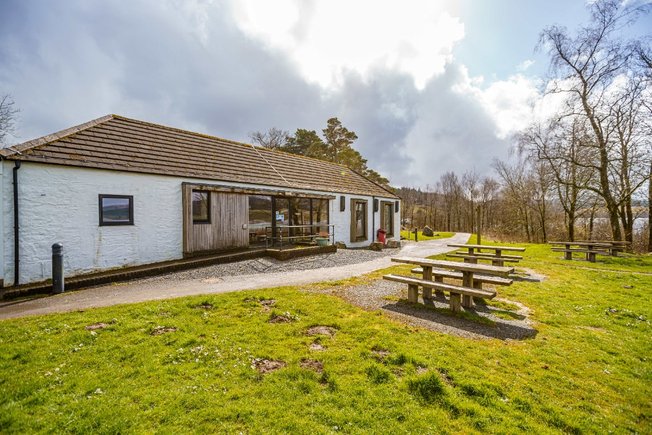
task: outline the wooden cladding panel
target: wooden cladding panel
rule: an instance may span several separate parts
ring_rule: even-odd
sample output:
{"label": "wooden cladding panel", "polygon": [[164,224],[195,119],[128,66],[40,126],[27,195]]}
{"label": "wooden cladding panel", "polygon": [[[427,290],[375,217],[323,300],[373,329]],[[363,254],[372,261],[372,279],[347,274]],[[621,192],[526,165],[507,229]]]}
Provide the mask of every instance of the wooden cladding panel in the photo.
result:
{"label": "wooden cladding panel", "polygon": [[248,195],[214,192],[210,192],[210,223],[193,224],[192,215],[192,194],[193,186],[184,185],[182,195],[184,219],[183,237],[184,245],[184,252],[191,253],[205,251],[216,251],[247,247],[249,242],[248,237],[248,230],[242,226],[248,223]]}

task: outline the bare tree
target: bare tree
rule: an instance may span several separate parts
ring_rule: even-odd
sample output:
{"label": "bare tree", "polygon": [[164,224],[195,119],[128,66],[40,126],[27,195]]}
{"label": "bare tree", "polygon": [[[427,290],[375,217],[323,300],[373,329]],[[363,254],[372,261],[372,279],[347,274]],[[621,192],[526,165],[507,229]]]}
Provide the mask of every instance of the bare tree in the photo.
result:
{"label": "bare tree", "polygon": [[607,100],[615,79],[628,71],[632,51],[614,37],[614,32],[629,23],[640,13],[647,10],[648,6],[624,7],[616,0],[599,0],[591,4],[592,21],[589,26],[582,28],[575,37],[571,37],[565,28],[558,26],[547,27],[541,34],[541,44],[546,47],[551,58],[551,68],[556,77],[549,82],[549,92],[565,94],[567,107],[563,116],[580,117],[586,120],[592,133],[592,140],[587,144],[597,156],[594,165],[597,172],[598,186],[592,187],[604,200],[608,213],[613,238],[618,240],[622,238],[619,218],[620,210],[620,202],[614,193],[610,176],[613,172],[612,162],[613,150],[611,119]]}
{"label": "bare tree", "polygon": [[10,95],[7,94],[0,97],[0,145],[6,145],[7,136],[15,134],[15,123],[17,115],[19,111],[15,106],[14,102]]}
{"label": "bare tree", "polygon": [[277,149],[283,147],[287,142],[290,136],[288,131],[281,130],[273,127],[266,132],[262,132],[258,131],[250,133],[249,138],[255,143],[261,146],[272,149]]}
{"label": "bare tree", "polygon": [[543,164],[542,170],[550,174],[549,187],[554,190],[565,215],[567,236],[570,241],[575,241],[575,223],[578,217],[579,210],[586,206],[585,201],[588,196],[586,190],[592,181],[595,168],[592,164],[593,156],[582,143],[588,141],[586,129],[581,119],[575,118],[553,119],[545,126],[540,123],[534,123],[518,136],[520,153],[533,157]]}

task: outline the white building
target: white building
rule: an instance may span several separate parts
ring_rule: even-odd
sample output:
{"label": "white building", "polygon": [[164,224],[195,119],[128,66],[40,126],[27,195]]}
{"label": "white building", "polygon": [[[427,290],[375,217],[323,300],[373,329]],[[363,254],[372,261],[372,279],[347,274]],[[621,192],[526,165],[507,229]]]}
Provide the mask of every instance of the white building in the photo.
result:
{"label": "white building", "polygon": [[[109,115],[81,125],[0,151],[0,230],[3,236],[0,242],[0,285],[4,287],[47,280],[51,274],[51,247],[55,242],[64,244],[66,276],[161,262],[197,255],[259,246],[283,236],[308,236],[327,231],[334,239],[351,247],[365,247],[373,241],[379,228],[386,230],[388,238],[399,238],[399,198],[390,191],[341,165],[113,115]],[[306,225],[301,228],[286,228],[295,225]]]}

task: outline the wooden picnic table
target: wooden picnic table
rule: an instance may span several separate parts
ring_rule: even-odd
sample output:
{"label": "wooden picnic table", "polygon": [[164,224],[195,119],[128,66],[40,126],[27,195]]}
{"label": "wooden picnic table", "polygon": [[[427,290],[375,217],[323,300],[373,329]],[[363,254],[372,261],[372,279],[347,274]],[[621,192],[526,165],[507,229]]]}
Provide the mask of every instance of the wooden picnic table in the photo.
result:
{"label": "wooden picnic table", "polygon": [[610,245],[608,248],[612,256],[618,256],[618,252],[621,252],[628,248],[632,243],[628,241],[604,240],[581,240],[577,242],[586,243],[597,243],[599,244]]}
{"label": "wooden picnic table", "polygon": [[[473,297],[490,298],[495,297],[495,292],[488,291],[480,288],[474,288],[474,274],[491,275],[495,276],[506,277],[514,271],[514,267],[494,266],[458,262],[443,260],[435,260],[417,257],[395,257],[390,260],[399,263],[411,264],[421,266],[423,273],[423,278],[419,279],[397,275],[387,275],[382,278],[408,284],[408,302],[418,302],[418,286],[423,287],[423,296],[424,300],[432,298],[432,289],[450,292],[450,305],[453,312],[461,311],[460,305],[469,308],[473,306]],[[457,271],[462,273],[462,286],[455,286],[433,281],[433,268]]]}
{"label": "wooden picnic table", "polygon": [[[512,247],[485,245],[469,244],[448,244],[449,247],[454,247],[468,250],[465,252],[456,252],[452,254],[446,254],[449,256],[463,258],[465,262],[477,264],[477,260],[490,260],[493,266],[504,266],[505,262],[519,262],[524,257],[513,255],[504,255],[503,252],[524,252],[526,248],[518,247]],[[490,250],[494,253],[479,252],[483,250]]]}
{"label": "wooden picnic table", "polygon": [[[592,241],[576,241],[572,242],[568,241],[551,241],[547,244],[553,245],[552,251],[557,252],[564,252],[564,256],[565,260],[573,260],[572,254],[576,252],[579,253],[585,253],[587,262],[596,262],[596,255],[611,255],[608,251],[612,245],[608,243]],[[554,246],[564,246],[564,248],[555,248]]]}

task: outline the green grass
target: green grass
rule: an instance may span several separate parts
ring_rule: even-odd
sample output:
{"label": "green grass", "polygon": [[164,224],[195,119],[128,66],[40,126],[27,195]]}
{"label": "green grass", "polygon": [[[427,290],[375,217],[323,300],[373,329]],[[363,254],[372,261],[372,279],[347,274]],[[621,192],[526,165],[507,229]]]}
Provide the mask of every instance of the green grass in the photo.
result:
{"label": "green grass", "polygon": [[[452,237],[456,233],[450,232],[440,232],[434,231],[435,236],[429,237],[423,235],[422,231],[418,231],[418,241],[439,239]],[[400,235],[402,239],[415,240],[414,233],[411,231],[405,230],[401,230]]]}
{"label": "green grass", "polygon": [[[499,297],[527,305],[539,334],[529,340],[472,340],[403,325],[378,312],[366,312],[330,295],[309,293],[290,287],[151,302],[0,322],[0,433],[46,432],[105,433],[131,432],[322,433],[330,432],[381,433],[499,432],[504,433],[650,433],[652,429],[652,303],[652,257],[605,258],[596,263],[564,261],[546,245],[519,245],[528,247],[521,265],[548,276],[542,283],[520,282],[499,289]],[[262,376],[251,367],[256,357],[284,361],[287,366]],[[382,271],[364,277],[319,285],[337,291],[338,287],[378,279]],[[335,336],[308,336],[305,331],[316,324],[336,328]],[[308,358],[323,362],[322,374],[300,366]],[[513,313],[514,304],[489,302],[505,313]],[[84,327],[101,321],[108,327],[89,332]],[[265,310],[258,301],[273,298],[275,306]],[[268,323],[277,314],[289,318],[287,323]],[[177,329],[160,335],[151,335],[160,326]],[[310,351],[309,346],[316,342],[327,348],[322,352]],[[395,266],[391,271],[402,271],[410,266]]]}

